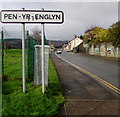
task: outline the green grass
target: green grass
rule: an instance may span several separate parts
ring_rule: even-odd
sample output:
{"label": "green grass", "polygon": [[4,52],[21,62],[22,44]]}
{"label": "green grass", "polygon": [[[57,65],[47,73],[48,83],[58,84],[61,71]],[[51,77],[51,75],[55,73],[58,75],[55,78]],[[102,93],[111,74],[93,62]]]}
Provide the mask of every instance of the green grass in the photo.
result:
{"label": "green grass", "polygon": [[64,103],[64,98],[62,94],[61,87],[57,73],[53,63],[51,59],[50,58],[49,65],[49,85],[46,89],[46,93],[43,95],[41,91],[41,86],[39,87],[35,87],[33,86],[33,82],[27,82],[26,89],[27,87],[27,93],[25,94],[22,93],[22,88],[21,69],[21,50],[6,50],[5,61],[5,76],[7,77],[6,80],[3,81],[3,92],[2,99],[3,104],[2,113],[3,116],[23,116],[37,115],[41,116],[45,115],[49,117],[49,116],[53,116],[58,113],[57,112],[61,104]]}
{"label": "green grass", "polygon": [[4,72],[5,76],[9,77],[9,80],[21,79],[22,77],[22,51],[18,49],[18,50],[11,49],[13,50],[9,49],[7,50],[5,50],[4,63]]}

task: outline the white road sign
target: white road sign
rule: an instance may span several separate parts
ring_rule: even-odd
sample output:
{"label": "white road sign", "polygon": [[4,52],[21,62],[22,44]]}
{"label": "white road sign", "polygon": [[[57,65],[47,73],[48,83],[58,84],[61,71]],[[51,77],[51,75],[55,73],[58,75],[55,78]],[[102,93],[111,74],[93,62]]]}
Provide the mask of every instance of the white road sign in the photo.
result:
{"label": "white road sign", "polygon": [[33,10],[35,11],[31,10],[32,11],[28,10],[2,10],[1,13],[1,22],[4,23],[63,23],[64,19],[64,15],[62,11],[37,11]]}

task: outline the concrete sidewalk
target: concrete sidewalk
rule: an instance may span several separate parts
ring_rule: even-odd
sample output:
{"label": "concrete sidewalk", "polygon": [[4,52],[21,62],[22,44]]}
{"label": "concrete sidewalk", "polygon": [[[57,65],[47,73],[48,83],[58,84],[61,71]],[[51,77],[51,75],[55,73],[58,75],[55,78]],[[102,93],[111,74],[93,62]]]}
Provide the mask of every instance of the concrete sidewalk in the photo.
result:
{"label": "concrete sidewalk", "polygon": [[63,95],[65,96],[66,101],[64,105],[61,108],[57,116],[71,116],[75,115],[79,116],[86,115],[86,116],[93,115],[108,115],[114,117],[111,115],[119,115],[118,101],[118,97],[117,97],[109,91],[108,90],[104,88],[91,78],[86,75],[85,75],[67,63],[58,58],[56,55],[52,54],[51,55],[52,59],[56,67],[61,83],[63,91]]}

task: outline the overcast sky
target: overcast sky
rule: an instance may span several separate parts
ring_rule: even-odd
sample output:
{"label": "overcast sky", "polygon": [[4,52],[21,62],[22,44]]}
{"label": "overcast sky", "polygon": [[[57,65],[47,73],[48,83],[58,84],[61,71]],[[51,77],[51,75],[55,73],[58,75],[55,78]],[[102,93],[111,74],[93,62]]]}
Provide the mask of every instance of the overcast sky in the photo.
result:
{"label": "overcast sky", "polygon": [[[62,10],[64,13],[65,20],[63,24],[45,24],[45,31],[47,39],[58,40],[70,40],[74,38],[74,35],[83,35],[86,29],[92,26],[99,26],[104,28],[108,28],[114,23],[118,21],[118,3],[116,2],[28,2],[30,3],[26,2],[2,2],[0,9],[3,10],[5,9],[10,10],[21,10],[19,9],[24,8],[27,10],[39,10],[42,8],[44,8],[46,10]],[[22,24],[2,24],[3,27],[8,31],[21,31],[22,26],[20,25]],[[30,31],[37,26],[40,30],[41,28],[41,24],[26,24],[26,30],[30,30]]]}

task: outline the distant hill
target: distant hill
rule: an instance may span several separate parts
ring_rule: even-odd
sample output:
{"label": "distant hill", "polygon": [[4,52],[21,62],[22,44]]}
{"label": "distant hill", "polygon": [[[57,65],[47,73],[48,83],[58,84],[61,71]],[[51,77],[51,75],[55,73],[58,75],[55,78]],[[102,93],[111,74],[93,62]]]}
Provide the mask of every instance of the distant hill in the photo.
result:
{"label": "distant hill", "polygon": [[[4,46],[4,48],[9,49],[21,49],[22,47],[22,39],[16,38],[7,38],[3,40]],[[61,46],[65,44],[69,42],[67,41],[61,41],[57,40],[59,41],[55,40],[47,40],[47,43],[50,45],[55,45],[53,46],[57,48],[61,47],[63,47]]]}
{"label": "distant hill", "polygon": [[9,49],[21,49],[22,47],[22,39],[16,38],[7,38],[3,40],[4,48]]}

